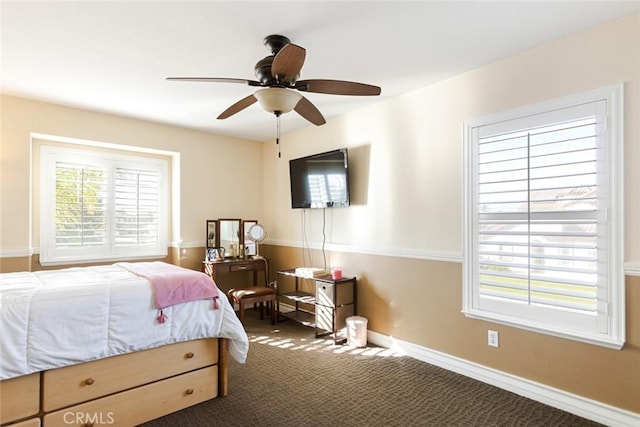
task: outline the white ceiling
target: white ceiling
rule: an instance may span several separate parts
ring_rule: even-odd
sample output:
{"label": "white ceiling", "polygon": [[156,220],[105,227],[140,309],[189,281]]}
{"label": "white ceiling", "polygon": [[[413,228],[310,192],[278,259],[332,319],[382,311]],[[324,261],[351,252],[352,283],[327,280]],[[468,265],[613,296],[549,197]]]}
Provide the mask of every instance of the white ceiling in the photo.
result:
{"label": "white ceiling", "polygon": [[[330,122],[331,117],[404,93],[613,19],[640,11],[640,1],[412,1],[356,1],[352,2],[272,1],[154,1],[73,1],[2,1],[1,5],[1,91],[8,94],[257,140],[269,140],[275,135],[275,118],[255,104],[226,120],[216,120],[217,116],[230,105],[253,92],[254,88],[240,84],[168,82],[166,76],[204,76],[254,79],[253,68],[258,60],[269,54],[261,41],[269,34],[283,34],[308,51],[300,79],[328,78],[369,83],[382,87],[381,97],[355,97],[305,93]],[[305,126],[312,126],[294,112],[281,117],[283,133]]]}

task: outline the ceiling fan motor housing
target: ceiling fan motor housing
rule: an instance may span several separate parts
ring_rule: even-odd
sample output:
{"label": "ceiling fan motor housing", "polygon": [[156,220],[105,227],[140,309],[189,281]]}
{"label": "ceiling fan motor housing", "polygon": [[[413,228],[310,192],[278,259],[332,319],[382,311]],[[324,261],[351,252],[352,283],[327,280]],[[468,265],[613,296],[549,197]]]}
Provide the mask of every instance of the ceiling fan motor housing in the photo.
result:
{"label": "ceiling fan motor housing", "polygon": [[271,69],[272,65],[275,55],[270,55],[262,59],[257,62],[254,68],[254,72],[257,79],[259,81],[265,86],[269,86],[274,83],[274,79],[271,73]]}
{"label": "ceiling fan motor housing", "polygon": [[295,81],[277,81],[272,74],[272,65],[276,55],[281,49],[290,43],[290,39],[282,35],[272,34],[264,38],[264,45],[268,48],[271,53],[271,55],[265,57],[257,62],[254,68],[254,72],[257,79],[259,81],[266,86],[288,87],[288,83],[294,83]]}
{"label": "ceiling fan motor housing", "polygon": [[272,66],[275,56],[276,55],[270,55],[265,57],[257,62],[254,68],[254,73],[258,81],[262,83],[262,85],[270,87],[292,87],[299,76],[299,74],[293,79],[286,79],[276,80],[272,74]]}

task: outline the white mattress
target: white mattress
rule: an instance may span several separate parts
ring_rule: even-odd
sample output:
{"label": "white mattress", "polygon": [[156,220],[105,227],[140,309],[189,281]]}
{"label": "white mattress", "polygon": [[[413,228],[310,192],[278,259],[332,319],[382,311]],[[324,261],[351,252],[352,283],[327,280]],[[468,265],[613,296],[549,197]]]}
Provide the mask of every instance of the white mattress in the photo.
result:
{"label": "white mattress", "polygon": [[211,299],[178,304],[162,310],[167,317],[165,324],[157,322],[158,309],[154,306],[151,282],[115,265],[44,271],[0,274],[0,380],[45,370],[178,342],[209,337],[224,337],[229,339],[229,352],[234,359],[241,363],[245,362],[249,344],[247,336],[232,307],[222,292],[218,298],[219,308],[214,311]]}

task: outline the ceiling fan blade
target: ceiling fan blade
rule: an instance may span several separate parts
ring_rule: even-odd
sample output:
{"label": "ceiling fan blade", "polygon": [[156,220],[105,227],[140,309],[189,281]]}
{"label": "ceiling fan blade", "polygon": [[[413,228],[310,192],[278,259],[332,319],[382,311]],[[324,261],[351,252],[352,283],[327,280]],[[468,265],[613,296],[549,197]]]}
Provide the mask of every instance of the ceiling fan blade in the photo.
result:
{"label": "ceiling fan blade", "polygon": [[318,126],[322,125],[326,123],[326,121],[318,109],[306,98],[302,97],[299,101],[294,109],[299,114],[304,118],[314,124]]}
{"label": "ceiling fan blade", "polygon": [[257,98],[252,94],[248,96],[235,103],[228,108],[217,117],[217,119],[225,119],[239,112],[248,107],[257,101]]}
{"label": "ceiling fan blade", "polygon": [[203,82],[210,82],[233,83],[241,83],[246,84],[250,86],[263,86],[260,82],[252,80],[236,78],[229,78],[207,77],[167,77],[166,80],[173,81]]}
{"label": "ceiling fan blade", "polygon": [[380,95],[381,91],[380,87],[362,83],[337,80],[317,79],[313,79],[311,80],[301,80],[296,83],[295,88],[301,91],[318,93],[342,95],[369,96],[375,96]]}
{"label": "ceiling fan blade", "polygon": [[271,75],[279,81],[290,82],[294,82],[297,78],[301,70],[305,60],[306,54],[306,49],[291,43],[286,45],[275,55],[271,68]]}

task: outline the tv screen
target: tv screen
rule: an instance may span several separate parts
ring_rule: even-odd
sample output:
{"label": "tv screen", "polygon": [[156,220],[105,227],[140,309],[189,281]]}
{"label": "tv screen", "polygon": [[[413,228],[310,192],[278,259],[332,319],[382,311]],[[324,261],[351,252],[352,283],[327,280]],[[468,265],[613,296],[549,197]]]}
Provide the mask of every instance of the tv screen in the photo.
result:
{"label": "tv screen", "polygon": [[290,170],[291,200],[292,208],[313,208],[344,207],[349,206],[349,189],[347,148],[340,149],[296,159],[290,160],[289,164]]}

